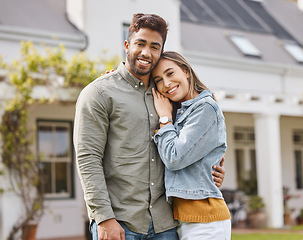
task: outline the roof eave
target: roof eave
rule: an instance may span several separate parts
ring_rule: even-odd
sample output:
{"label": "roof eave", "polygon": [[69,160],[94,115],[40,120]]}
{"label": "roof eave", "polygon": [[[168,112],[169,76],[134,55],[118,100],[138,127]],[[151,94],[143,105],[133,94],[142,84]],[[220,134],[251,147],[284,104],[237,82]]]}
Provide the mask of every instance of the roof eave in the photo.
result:
{"label": "roof eave", "polygon": [[83,36],[74,34],[70,34],[57,32],[53,32],[41,30],[37,30],[26,28],[12,26],[4,25],[0,25],[0,40],[13,41],[19,42],[22,41],[31,41],[34,43],[44,43],[50,46],[56,46],[59,44],[63,44],[67,48],[81,50],[85,48],[86,44],[86,40]]}

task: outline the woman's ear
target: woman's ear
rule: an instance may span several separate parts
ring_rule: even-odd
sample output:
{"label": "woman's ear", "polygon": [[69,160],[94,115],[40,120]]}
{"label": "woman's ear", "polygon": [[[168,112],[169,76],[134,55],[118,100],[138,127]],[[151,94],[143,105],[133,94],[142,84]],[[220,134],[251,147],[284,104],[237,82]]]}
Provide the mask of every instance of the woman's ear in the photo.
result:
{"label": "woman's ear", "polygon": [[189,76],[189,71],[188,70],[184,68],[184,69],[181,70],[186,74],[187,79],[188,79],[190,75]]}

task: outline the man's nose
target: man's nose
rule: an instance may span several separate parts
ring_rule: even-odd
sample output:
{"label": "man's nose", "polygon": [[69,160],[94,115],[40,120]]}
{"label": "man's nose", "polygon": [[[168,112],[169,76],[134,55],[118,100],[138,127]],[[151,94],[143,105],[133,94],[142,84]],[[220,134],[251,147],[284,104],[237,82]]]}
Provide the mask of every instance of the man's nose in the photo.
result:
{"label": "man's nose", "polygon": [[146,48],[142,49],[141,55],[145,57],[149,58],[151,54],[150,53],[150,49],[148,47],[144,47]]}

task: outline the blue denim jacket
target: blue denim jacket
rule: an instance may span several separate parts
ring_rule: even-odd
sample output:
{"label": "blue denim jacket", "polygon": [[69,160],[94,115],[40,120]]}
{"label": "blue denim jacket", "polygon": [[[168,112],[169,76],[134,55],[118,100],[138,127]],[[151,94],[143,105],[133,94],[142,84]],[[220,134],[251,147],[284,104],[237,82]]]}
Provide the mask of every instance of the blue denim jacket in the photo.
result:
{"label": "blue denim jacket", "polygon": [[220,191],[213,181],[211,172],[213,165],[218,165],[227,149],[225,120],[223,114],[216,101],[213,99],[210,91],[205,90],[193,99],[183,102],[180,109],[178,109],[175,123],[166,125],[159,130],[154,136],[154,140],[158,148],[160,156],[166,167],[165,172],[165,184],[167,197],[177,197],[185,199],[223,198]]}

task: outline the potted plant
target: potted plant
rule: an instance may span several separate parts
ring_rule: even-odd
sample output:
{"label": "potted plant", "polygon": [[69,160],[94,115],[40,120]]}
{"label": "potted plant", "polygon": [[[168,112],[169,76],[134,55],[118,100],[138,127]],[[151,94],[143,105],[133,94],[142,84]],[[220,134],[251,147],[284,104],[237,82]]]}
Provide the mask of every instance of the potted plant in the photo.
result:
{"label": "potted plant", "polygon": [[300,211],[300,212],[296,219],[297,220],[297,224],[299,225],[303,225],[303,207]]}
{"label": "potted plant", "polygon": [[263,201],[262,197],[261,197],[257,195],[253,195],[249,197],[249,201],[248,205],[249,209],[248,216],[248,226],[252,228],[261,228],[266,226],[266,214],[264,210],[265,205]]}

